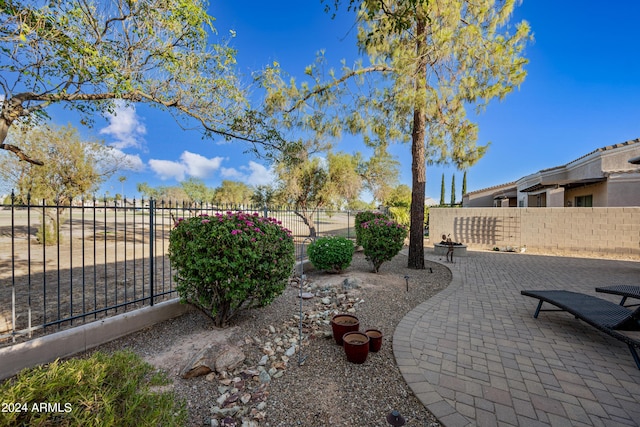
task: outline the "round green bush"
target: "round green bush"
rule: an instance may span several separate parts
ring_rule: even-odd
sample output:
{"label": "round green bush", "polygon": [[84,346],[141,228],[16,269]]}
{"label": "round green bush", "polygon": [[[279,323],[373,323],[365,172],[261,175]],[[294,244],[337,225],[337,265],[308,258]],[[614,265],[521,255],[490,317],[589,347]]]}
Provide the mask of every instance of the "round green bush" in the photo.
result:
{"label": "round green bush", "polygon": [[194,304],[213,318],[217,327],[227,326],[230,319],[242,309],[267,305],[283,292],[293,271],[295,260],[295,250],[290,231],[282,227],[280,222],[274,218],[266,218],[239,212],[228,212],[212,216],[203,215],[186,219],[179,218],[170,234],[169,255],[172,267],[176,273],[177,290],[182,301]]}
{"label": "round green bush", "polygon": [[349,267],[352,261],[354,250],[354,245],[350,240],[343,237],[334,236],[336,237],[323,237],[317,239],[309,245],[307,252],[310,261],[316,269],[335,272],[339,272]]}
{"label": "round green bush", "polygon": [[377,218],[387,220],[391,219],[386,215],[380,212],[366,211],[356,213],[355,220],[356,244],[358,246],[363,246],[362,240],[362,236],[363,232],[362,224]]}
{"label": "round green bush", "polygon": [[407,229],[402,225],[387,219],[377,218],[361,224],[363,229],[362,238],[362,243],[365,255],[372,263],[374,268],[374,272],[378,272],[383,262],[388,261],[397,255],[404,245],[404,241],[407,235]]}

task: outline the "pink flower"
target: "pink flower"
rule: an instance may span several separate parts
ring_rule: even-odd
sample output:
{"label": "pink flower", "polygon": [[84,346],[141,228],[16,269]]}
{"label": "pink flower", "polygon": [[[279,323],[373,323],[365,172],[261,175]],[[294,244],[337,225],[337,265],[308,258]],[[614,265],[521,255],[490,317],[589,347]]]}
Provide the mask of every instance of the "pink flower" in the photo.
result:
{"label": "pink flower", "polygon": [[200,222],[203,224],[209,223],[211,221],[207,219],[203,220]]}
{"label": "pink flower", "polygon": [[241,234],[242,232],[242,231],[238,229],[235,229],[231,231],[231,234],[234,235]]}

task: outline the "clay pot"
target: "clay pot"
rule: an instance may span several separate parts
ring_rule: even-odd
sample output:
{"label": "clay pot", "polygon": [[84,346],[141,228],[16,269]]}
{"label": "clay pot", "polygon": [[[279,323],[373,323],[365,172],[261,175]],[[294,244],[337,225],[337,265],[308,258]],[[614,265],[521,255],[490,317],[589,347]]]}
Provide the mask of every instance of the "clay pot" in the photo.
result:
{"label": "clay pot", "polygon": [[338,314],[333,317],[331,321],[333,336],[337,345],[343,345],[343,335],[348,332],[357,331],[359,330],[359,322],[358,318],[352,315],[348,314]]}
{"label": "clay pot", "polygon": [[355,331],[344,334],[343,339],[343,344],[347,360],[352,363],[361,364],[365,362],[369,352],[369,346],[370,338],[364,333]]}
{"label": "clay pot", "polygon": [[376,329],[366,329],[365,334],[370,338],[370,352],[377,352],[381,349],[383,335],[381,331]]}

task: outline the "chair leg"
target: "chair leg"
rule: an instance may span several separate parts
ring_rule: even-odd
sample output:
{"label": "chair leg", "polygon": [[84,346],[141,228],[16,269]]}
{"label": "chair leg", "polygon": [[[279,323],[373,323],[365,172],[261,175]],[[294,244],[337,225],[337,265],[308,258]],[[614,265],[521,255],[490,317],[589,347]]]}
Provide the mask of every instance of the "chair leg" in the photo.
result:
{"label": "chair leg", "polygon": [[541,309],[542,303],[543,305],[543,300],[540,300],[534,315],[534,318],[537,318]]}

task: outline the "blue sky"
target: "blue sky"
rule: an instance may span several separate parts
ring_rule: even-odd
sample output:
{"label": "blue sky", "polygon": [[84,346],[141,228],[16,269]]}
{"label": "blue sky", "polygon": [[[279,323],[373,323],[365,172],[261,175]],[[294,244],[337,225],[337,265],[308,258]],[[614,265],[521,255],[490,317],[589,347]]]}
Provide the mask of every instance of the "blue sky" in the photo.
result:
{"label": "blue sky", "polygon": [[[636,22],[640,12],[640,4],[637,0],[568,2],[547,0],[525,0],[517,9],[512,22],[527,20],[531,25],[535,40],[526,47],[528,77],[520,88],[501,102],[493,102],[481,116],[469,114],[479,125],[479,144],[491,143],[488,153],[468,173],[468,192],[512,181],[539,170],[567,163],[597,148],[640,137],[640,46]],[[112,195],[124,192],[127,197],[138,197],[135,184],[145,181],[151,185],[177,185],[181,180],[196,176],[213,188],[224,179],[238,180],[250,184],[265,184],[272,178],[267,163],[243,152],[247,147],[239,143],[226,143],[221,139],[203,140],[197,132],[182,131],[169,116],[139,105],[135,110],[123,110],[107,120],[98,119],[94,128],[83,132],[91,133],[126,153],[137,163],[140,170],[118,174],[101,188],[101,194],[107,191]],[[238,69],[248,80],[251,73],[276,60],[291,75],[302,75],[305,66],[313,62],[316,51],[324,49],[328,58],[337,66],[343,57],[351,64],[356,57],[354,16],[344,11],[333,21],[319,0],[239,1],[211,1],[209,12],[215,18],[219,35],[227,37],[232,29],[236,35],[231,44],[237,49]],[[461,191],[462,173],[454,168],[429,166],[427,170],[427,195],[439,201],[441,177],[445,174],[446,201],[450,200],[451,175],[455,174],[457,193]],[[395,144],[390,150],[401,163],[401,183],[411,184],[410,145]],[[337,145],[336,150],[369,153],[360,146],[357,138],[347,138]],[[54,111],[53,120],[63,124],[72,119],[64,113]],[[128,177],[123,186],[116,178],[121,175]]]}

